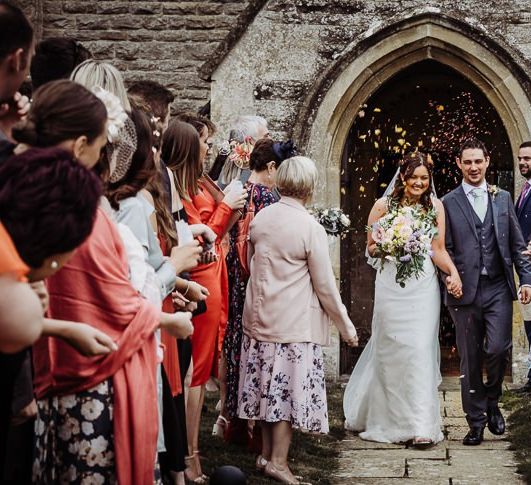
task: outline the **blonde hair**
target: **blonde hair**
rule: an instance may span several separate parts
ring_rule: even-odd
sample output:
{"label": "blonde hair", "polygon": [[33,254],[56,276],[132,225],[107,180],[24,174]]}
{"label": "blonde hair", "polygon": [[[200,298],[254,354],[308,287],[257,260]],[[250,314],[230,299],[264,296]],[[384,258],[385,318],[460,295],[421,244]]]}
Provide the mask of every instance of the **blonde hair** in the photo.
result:
{"label": "blonde hair", "polygon": [[122,76],[118,70],[110,64],[100,61],[90,59],[78,65],[71,75],[71,80],[75,81],[91,90],[93,87],[98,86],[116,95],[120,100],[125,111],[130,112],[131,108]]}
{"label": "blonde hair", "polygon": [[276,181],[277,187],[281,195],[295,198],[303,200],[307,200],[312,196],[318,180],[318,172],[315,163],[309,158],[302,156],[296,156],[283,161],[276,174]]}

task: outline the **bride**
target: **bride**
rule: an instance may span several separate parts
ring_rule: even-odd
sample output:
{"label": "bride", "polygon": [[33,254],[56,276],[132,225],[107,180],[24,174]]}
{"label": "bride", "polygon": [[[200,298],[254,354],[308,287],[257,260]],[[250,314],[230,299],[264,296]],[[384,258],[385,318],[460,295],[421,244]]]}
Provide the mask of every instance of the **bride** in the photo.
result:
{"label": "bride", "polygon": [[[376,202],[369,215],[368,226],[371,227],[387,214],[389,207],[415,207],[427,214],[433,207],[437,214],[431,232],[436,234],[431,241],[431,255],[424,258],[422,272],[416,277],[410,277],[401,285],[397,283],[397,268],[394,262],[385,260],[376,277],[374,309],[372,325],[372,336],[360,357],[347,385],[344,396],[345,428],[359,432],[362,439],[387,443],[412,441],[415,446],[426,446],[443,440],[437,387],[441,383],[438,334],[440,305],[440,292],[435,266],[445,273],[448,290],[456,297],[461,297],[461,282],[458,272],[445,248],[445,219],[443,203],[434,196],[431,158],[422,153],[417,152],[406,155],[401,162],[394,186],[390,194]],[[376,241],[369,230],[367,246],[369,256],[379,258]]]}

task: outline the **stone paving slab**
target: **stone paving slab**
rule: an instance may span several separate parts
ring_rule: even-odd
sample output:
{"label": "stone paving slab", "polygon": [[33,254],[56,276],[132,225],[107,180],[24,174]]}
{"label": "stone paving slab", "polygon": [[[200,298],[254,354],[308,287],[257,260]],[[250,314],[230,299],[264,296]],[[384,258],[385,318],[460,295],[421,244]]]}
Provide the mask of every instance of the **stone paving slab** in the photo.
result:
{"label": "stone paving slab", "polygon": [[[427,485],[426,479],[398,478],[356,478],[336,479],[334,478],[332,483],[335,485]],[[430,479],[429,485],[448,485],[449,483],[448,479]]]}
{"label": "stone paving slab", "polygon": [[466,485],[502,485],[524,484],[523,480],[516,472],[516,461],[506,436],[494,436],[486,429],[484,442],[479,447],[467,447],[462,444],[462,440],[468,429],[461,406],[461,400],[458,379],[446,380],[440,395],[443,429],[447,439],[433,447],[426,450],[419,450],[398,444],[375,443],[361,440],[355,433],[347,433],[346,439],[339,445],[339,470],[332,480],[333,484],[386,485],[400,484],[407,485],[425,484]]}
{"label": "stone paving slab", "polygon": [[426,483],[432,483],[432,481],[442,479],[448,483],[448,477],[451,473],[448,459],[431,460],[427,459],[420,459],[411,459],[407,461],[407,474],[408,478],[421,479]]}
{"label": "stone paving slab", "polygon": [[[480,449],[491,450],[509,450],[511,443],[506,439],[502,439],[500,440],[490,440],[485,441],[480,445]],[[444,441],[444,442],[450,451],[457,449],[463,449],[470,450],[470,447],[463,445],[461,441]]]}

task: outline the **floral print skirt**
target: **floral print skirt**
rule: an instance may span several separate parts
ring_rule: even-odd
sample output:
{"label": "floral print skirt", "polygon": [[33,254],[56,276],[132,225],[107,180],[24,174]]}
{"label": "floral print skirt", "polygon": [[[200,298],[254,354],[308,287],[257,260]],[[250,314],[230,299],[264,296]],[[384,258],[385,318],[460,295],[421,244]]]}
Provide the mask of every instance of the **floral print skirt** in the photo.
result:
{"label": "floral print skirt", "polygon": [[257,341],[244,334],[243,337],[240,365],[240,377],[238,395],[238,416],[243,419],[249,419],[270,422],[289,421],[293,427],[314,432],[325,433],[329,431],[323,357],[321,346],[313,343],[273,343]]}
{"label": "floral print skirt", "polygon": [[45,398],[37,401],[38,411],[35,427],[36,437],[36,457],[33,468],[33,482],[41,484],[64,483],[93,484],[116,484],[113,431],[113,393],[112,380],[109,379],[90,389],[75,394]]}

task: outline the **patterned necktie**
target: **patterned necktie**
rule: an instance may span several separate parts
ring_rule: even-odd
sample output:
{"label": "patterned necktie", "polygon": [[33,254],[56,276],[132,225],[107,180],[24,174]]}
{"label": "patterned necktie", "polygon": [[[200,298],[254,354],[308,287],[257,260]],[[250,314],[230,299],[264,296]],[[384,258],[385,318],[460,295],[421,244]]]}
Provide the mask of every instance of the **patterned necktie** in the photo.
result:
{"label": "patterned necktie", "polygon": [[485,190],[480,188],[476,188],[471,191],[473,198],[473,206],[474,210],[482,223],[485,218],[487,210],[487,205],[485,202]]}
{"label": "patterned necktie", "polygon": [[518,209],[520,209],[524,202],[530,188],[531,188],[530,184],[526,182],[524,185],[524,187],[522,189],[521,195],[518,204]]}

